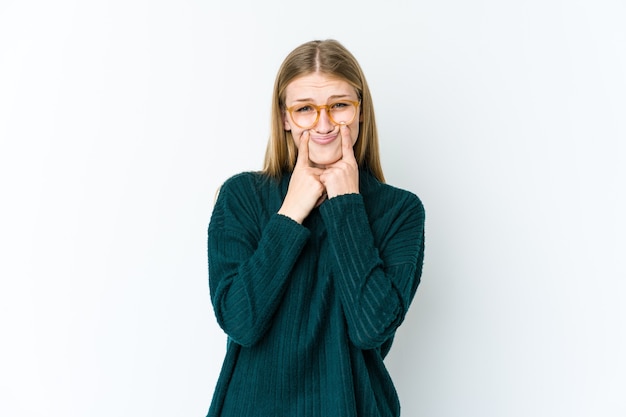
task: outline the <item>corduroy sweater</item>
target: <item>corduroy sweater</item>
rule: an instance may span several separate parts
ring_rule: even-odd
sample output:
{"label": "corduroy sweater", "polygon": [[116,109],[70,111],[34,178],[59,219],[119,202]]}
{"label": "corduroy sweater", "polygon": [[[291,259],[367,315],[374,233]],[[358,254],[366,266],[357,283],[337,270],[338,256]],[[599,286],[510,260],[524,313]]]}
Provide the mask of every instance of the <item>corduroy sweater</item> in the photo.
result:
{"label": "corduroy sweater", "polygon": [[420,281],[424,249],[424,209],[418,197],[411,193],[379,182],[368,171],[360,170],[360,193],[337,196],[322,203],[301,224],[277,213],[286,195],[290,174],[277,181],[258,173],[241,173],[227,180],[221,188],[213,210],[208,230],[209,287],[216,320],[228,336],[227,352],[207,416],[214,417],[394,417],[400,414],[398,396],[383,361],[390,348],[396,329],[403,320]]}

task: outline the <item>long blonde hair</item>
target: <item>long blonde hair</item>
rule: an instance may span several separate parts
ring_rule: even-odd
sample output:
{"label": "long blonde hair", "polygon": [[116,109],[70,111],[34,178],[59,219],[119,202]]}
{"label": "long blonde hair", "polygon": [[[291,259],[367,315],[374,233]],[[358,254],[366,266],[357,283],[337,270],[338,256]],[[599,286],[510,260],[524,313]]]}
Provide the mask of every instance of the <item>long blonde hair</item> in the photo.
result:
{"label": "long blonde hair", "polygon": [[318,72],[345,80],[355,88],[361,102],[361,124],[357,141],[354,147],[355,157],[360,168],[364,168],[370,171],[379,181],[384,182],[384,177],[381,166],[377,131],[371,94],[364,75],[356,59],[345,47],[335,40],[315,40],[301,45],[292,51],[283,62],[278,72],[274,85],[271,114],[271,132],[266,151],[263,172],[268,175],[276,178],[293,170],[297,157],[297,150],[291,132],[284,129],[285,105],[286,89],[290,82],[299,77],[313,73]]}

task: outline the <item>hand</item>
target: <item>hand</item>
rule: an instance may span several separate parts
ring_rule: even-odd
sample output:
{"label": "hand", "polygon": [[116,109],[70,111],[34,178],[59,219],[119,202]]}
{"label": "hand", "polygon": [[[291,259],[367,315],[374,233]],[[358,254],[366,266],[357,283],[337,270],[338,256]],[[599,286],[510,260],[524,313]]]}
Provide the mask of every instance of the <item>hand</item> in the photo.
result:
{"label": "hand", "polygon": [[357,162],[355,158],[349,127],[345,125],[341,125],[340,130],[342,145],[342,158],[336,162],[327,166],[320,176],[320,181],[325,187],[329,199],[339,195],[355,193],[359,193],[359,175]]}
{"label": "hand", "polygon": [[308,146],[310,135],[309,131],[304,131],[301,136],[298,151],[298,157],[289,184],[287,193],[282,205],[278,213],[289,217],[301,224],[314,207],[318,206],[326,197],[325,188],[320,179],[323,169],[310,166],[309,159]]}

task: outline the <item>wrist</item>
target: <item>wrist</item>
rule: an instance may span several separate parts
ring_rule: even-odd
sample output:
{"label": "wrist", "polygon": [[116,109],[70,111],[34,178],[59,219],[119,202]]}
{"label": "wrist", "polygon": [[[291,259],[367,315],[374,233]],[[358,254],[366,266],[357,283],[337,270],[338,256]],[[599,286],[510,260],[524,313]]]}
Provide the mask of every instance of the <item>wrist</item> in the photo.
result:
{"label": "wrist", "polygon": [[304,221],[305,216],[298,215],[295,211],[291,209],[291,210],[287,207],[281,206],[281,207],[277,213],[277,214],[285,216],[300,224]]}

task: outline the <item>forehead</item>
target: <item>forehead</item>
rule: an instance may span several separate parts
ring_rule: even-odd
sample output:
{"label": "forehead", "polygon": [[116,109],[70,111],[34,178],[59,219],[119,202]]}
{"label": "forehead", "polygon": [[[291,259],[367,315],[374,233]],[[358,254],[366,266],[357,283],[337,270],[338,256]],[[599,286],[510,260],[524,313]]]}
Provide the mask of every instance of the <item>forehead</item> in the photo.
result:
{"label": "forehead", "polygon": [[299,77],[291,81],[287,86],[285,92],[285,99],[287,103],[299,100],[311,100],[324,102],[332,96],[346,96],[354,98],[356,91],[348,82],[340,78],[327,75],[322,73],[316,72]]}

